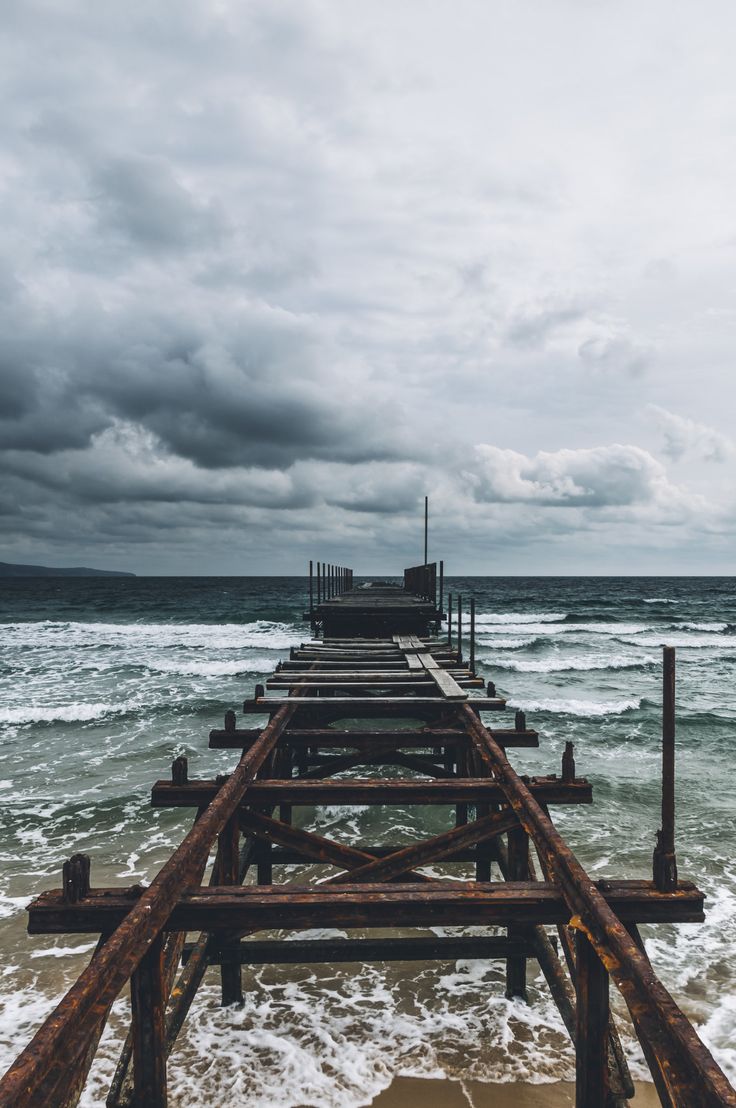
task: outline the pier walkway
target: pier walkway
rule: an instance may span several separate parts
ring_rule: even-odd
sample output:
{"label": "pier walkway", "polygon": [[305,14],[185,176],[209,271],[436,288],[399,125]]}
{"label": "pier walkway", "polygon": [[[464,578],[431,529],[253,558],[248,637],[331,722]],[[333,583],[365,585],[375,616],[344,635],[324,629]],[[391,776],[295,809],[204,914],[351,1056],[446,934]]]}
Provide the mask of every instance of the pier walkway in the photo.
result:
{"label": "pier walkway", "polygon": [[[592,803],[592,786],[576,769],[572,744],[566,743],[557,772],[531,778],[518,775],[508,757],[513,748],[539,745],[539,736],[520,711],[507,721],[505,700],[475,674],[474,607],[448,595],[449,633],[442,638],[443,574],[430,565],[407,570],[404,587],[354,586],[351,571],[318,565],[308,580],[311,634],[243,704],[239,720],[232,710],[209,736],[209,746],[240,755],[230,775],[195,779],[184,757],[173,761],[171,777],[152,786],[153,805],[193,809],[194,826],[148,888],[93,888],[88,857],[77,854],[64,865],[62,888],[41,894],[29,907],[30,934],[85,933],[100,936],[89,966],[0,1082],[0,1105],[42,1106],[76,1104],[113,1001],[130,981],[132,1021],[106,1104],[161,1107],[167,1103],[167,1064],[176,1065],[175,1041],[208,966],[219,966],[222,1004],[243,1004],[242,966],[256,964],[481,958],[503,961],[507,996],[526,998],[527,964],[538,962],[576,1050],[576,1108],[625,1105],[635,1093],[609,1004],[609,981],[621,991],[663,1105],[690,1108],[736,1105],[736,1093],[648,962],[638,925],[703,921],[703,893],[677,873],[674,849],[674,652],[665,648],[662,822],[650,880],[592,880],[552,822],[556,806]],[[327,805],[443,805],[451,814],[447,829],[406,845],[344,842],[300,827],[299,808]],[[254,936],[271,929],[302,931],[316,928],[391,929],[391,936],[279,940]],[[292,868],[316,863],[326,868],[321,883],[299,884]],[[453,925],[483,926],[482,935],[438,936],[428,929]],[[421,936],[400,934],[406,928],[427,930]]]}

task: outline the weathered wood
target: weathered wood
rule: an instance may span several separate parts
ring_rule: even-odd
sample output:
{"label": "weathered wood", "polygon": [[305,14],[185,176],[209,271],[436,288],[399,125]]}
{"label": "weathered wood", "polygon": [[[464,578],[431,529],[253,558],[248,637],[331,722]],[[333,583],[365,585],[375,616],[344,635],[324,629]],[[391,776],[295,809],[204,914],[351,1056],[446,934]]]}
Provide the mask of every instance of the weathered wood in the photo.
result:
{"label": "weathered wood", "polygon": [[[443,881],[426,883],[380,885],[282,886],[213,887],[187,891],[180,896],[164,926],[170,930],[210,931],[215,929],[308,928],[322,926],[424,926],[428,920],[443,925],[477,924],[506,926],[511,922],[525,924],[553,924],[569,920],[569,910],[559,889],[544,882],[503,882],[484,885],[466,882]],[[29,932],[33,934],[103,932],[120,923],[144,897],[114,889],[94,889],[87,898],[75,905],[66,904],[58,892],[43,893],[29,906]],[[703,893],[682,881],[675,892],[660,893],[650,882],[620,881],[590,886],[621,922],[703,922]]]}
{"label": "weathered wood", "polygon": [[[360,805],[379,804],[421,805],[492,803],[505,801],[504,789],[494,780],[473,778],[455,778],[439,781],[420,781],[394,778],[374,779],[353,779],[317,781],[295,779],[284,781],[271,779],[254,782],[248,790],[247,804],[290,803],[295,805],[336,804]],[[150,799],[155,807],[197,807],[209,804],[217,794],[219,787],[215,781],[191,781],[182,787],[165,780],[155,783]],[[531,778],[528,789],[546,804],[587,804],[592,802],[592,786],[584,779],[567,785],[557,778]]]}
{"label": "weathered wood", "polygon": [[[375,857],[366,851],[340,844],[326,837],[294,827],[251,810],[241,814],[241,825],[244,831],[270,843],[276,843],[298,850],[305,859],[339,866],[348,870],[355,870],[375,861]],[[412,881],[427,882],[427,878],[419,874],[411,874]]]}
{"label": "weathered wood", "polygon": [[132,1040],[133,1051],[134,1101],[136,1108],[167,1108],[165,1029],[165,1009],[166,999],[164,987],[163,940],[160,933],[153,940],[148,950],[133,973],[131,979]]}
{"label": "weathered wood", "polygon": [[[72,1043],[87,1043],[93,1038],[101,1018],[140,963],[151,943],[167,923],[172,908],[208,854],[211,843],[237,808],[258,769],[268,756],[294,713],[297,702],[296,697],[292,704],[286,705],[265,728],[259,741],[243,756],[217,798],[197,822],[143,894],[130,902],[102,950],[91,962],[0,1081],[0,1101],[26,1108],[36,1108],[51,1103],[49,1096],[63,1077]],[[106,923],[100,930],[106,932],[113,929]]]}
{"label": "weathered wood", "polygon": [[[469,686],[467,682],[463,682],[462,686],[454,679],[450,673],[440,667],[438,663],[431,655],[422,654],[418,656],[422,664],[431,678],[434,682],[443,698],[447,700],[467,700],[467,695],[462,689]],[[483,687],[484,683],[481,679],[479,687]]]}
{"label": "weathered wood", "polygon": [[[411,938],[291,940],[277,940],[245,941],[240,944],[240,961],[246,965],[294,964],[402,961],[413,961],[473,959],[499,959],[514,955],[534,956],[533,948],[518,941],[510,941],[504,936],[462,936],[458,937],[415,936]],[[217,964],[222,954],[213,946],[208,955],[210,964]],[[195,944],[184,947],[183,960],[186,965]]]}
{"label": "weathered wood", "polygon": [[[342,730],[334,728],[316,728],[300,729],[290,728],[284,732],[282,741],[296,747],[307,744],[313,745],[321,749],[341,748],[370,749],[375,743],[389,740],[402,749],[461,745],[466,745],[468,741],[466,733],[458,729],[427,728],[422,730],[399,729],[363,730]],[[258,728],[212,730],[209,734],[209,747],[217,749],[245,749],[258,739],[261,732]],[[504,747],[539,747],[539,734],[536,730],[519,731],[493,728],[492,732],[496,741]]]}
{"label": "weathered wood", "polygon": [[[508,830],[508,879],[512,881],[529,879],[529,842],[527,833],[518,822]],[[525,956],[509,956],[506,965],[506,998],[516,997],[527,1001],[526,976],[527,966]],[[519,938],[521,933],[515,924],[508,928],[508,938]]]}
{"label": "weathered wood", "polygon": [[598,956],[612,975],[630,1010],[646,1037],[656,1044],[660,1061],[676,1075],[675,1081],[699,1080],[700,1094],[693,1108],[736,1104],[736,1094],[715,1061],[700,1041],[691,1025],[662,984],[652,974],[636,945],[612,910],[526,786],[512,768],[503,751],[467,705],[457,705],[479,753],[501,786],[523,825],[533,838],[538,852],[546,861],[573,914],[582,921]]}
{"label": "weathered wood", "polygon": [[[397,707],[404,708],[438,707],[441,701],[438,697],[415,696],[410,698],[406,697],[384,696],[379,699],[367,700],[360,697],[332,697],[327,705],[320,697],[306,696],[300,699],[300,708],[315,706],[333,709],[337,707],[348,708],[353,716],[359,716],[364,709],[374,709],[378,707],[387,715],[392,715],[390,709]],[[279,697],[260,697],[253,700],[244,700],[243,713],[266,713],[277,710],[290,703],[289,698]],[[477,710],[499,710],[505,707],[505,700],[501,698],[475,697],[472,701],[472,707]]]}
{"label": "weathered wood", "polygon": [[577,931],[576,936],[576,960],[577,970],[576,993],[577,1002],[576,1055],[576,1108],[606,1108],[609,1087],[607,1057],[609,1017],[609,995],[608,972],[583,932]]}

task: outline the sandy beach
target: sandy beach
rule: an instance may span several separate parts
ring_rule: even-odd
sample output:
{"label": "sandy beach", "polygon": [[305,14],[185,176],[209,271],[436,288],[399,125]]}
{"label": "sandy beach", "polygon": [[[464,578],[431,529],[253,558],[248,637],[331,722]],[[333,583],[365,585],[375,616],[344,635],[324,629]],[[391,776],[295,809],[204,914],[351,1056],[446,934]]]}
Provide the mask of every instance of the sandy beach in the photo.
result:
{"label": "sandy beach", "polygon": [[[433,1080],[399,1077],[383,1092],[371,1102],[372,1108],[413,1108],[420,1105],[424,1108],[567,1108],[574,1104],[574,1084],[567,1082],[544,1084],[510,1083],[492,1084],[473,1081]],[[653,1084],[637,1083],[634,1104],[639,1108],[656,1108],[659,1103]]]}

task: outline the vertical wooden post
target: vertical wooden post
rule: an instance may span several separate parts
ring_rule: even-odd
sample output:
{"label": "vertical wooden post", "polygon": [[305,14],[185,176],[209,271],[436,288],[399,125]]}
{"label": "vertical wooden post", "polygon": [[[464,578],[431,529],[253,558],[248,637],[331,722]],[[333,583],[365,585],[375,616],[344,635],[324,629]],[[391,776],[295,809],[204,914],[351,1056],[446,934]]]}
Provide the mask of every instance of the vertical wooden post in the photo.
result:
{"label": "vertical wooden post", "polygon": [[317,560],[317,570],[316,575],[317,581],[316,585],[317,589],[317,605],[319,606],[321,602],[321,563]]}
{"label": "vertical wooden post", "polygon": [[425,496],[424,501],[425,512],[424,515],[424,564],[426,567],[428,560],[428,496]]}
{"label": "vertical wooden post", "polygon": [[134,1080],[134,1105],[138,1108],[167,1108],[166,1065],[167,1055],[165,1013],[166,998],[164,984],[164,951],[163,934],[159,933],[131,977],[132,1036]]}
{"label": "vertical wooden post", "polygon": [[[529,877],[529,836],[520,824],[508,832],[508,881],[526,881]],[[527,1001],[526,982],[526,973],[527,961],[524,956],[513,956],[506,959],[506,998],[517,997]],[[525,934],[524,927],[510,926],[508,930],[509,939]]]}
{"label": "vertical wooden post", "polygon": [[[223,1006],[243,1003],[241,965],[239,940],[228,941],[228,935],[220,935],[221,957],[221,1002]],[[239,883],[239,828],[237,816],[233,816],[228,821],[218,838],[219,880],[222,885],[233,885]]]}
{"label": "vertical wooden post", "polygon": [[313,592],[313,562],[310,558],[309,565],[309,602],[310,620],[313,616],[314,601]]}
{"label": "vertical wooden post", "polygon": [[576,1108],[605,1108],[608,1095],[608,1068],[607,1061],[609,1014],[609,981],[607,972],[585,934],[577,930],[576,935],[576,995],[577,1003],[576,1026]]}
{"label": "vertical wooden post", "polygon": [[[469,748],[467,743],[459,744],[456,749],[456,757],[457,773],[459,777],[463,778],[468,776],[469,757]],[[462,826],[468,824],[468,804],[459,802],[456,806],[456,826]]]}
{"label": "vertical wooden post", "polygon": [[470,645],[469,668],[474,677],[475,673],[475,598],[471,596],[470,603]]}
{"label": "vertical wooden post", "polygon": [[452,621],[453,601],[453,597],[452,593],[448,593],[448,647],[452,648]]}
{"label": "vertical wooden post", "polygon": [[457,598],[457,657],[458,663],[462,663],[462,595],[459,594]]}
{"label": "vertical wooden post", "polygon": [[438,607],[440,614],[440,618],[443,611],[444,599],[444,564],[443,560],[440,560],[439,567],[439,600]]}
{"label": "vertical wooden post", "polygon": [[678,877],[674,841],[675,801],[674,789],[675,777],[675,649],[666,645],[663,649],[663,703],[662,726],[662,777],[661,828],[658,832],[653,859],[653,879],[658,891],[672,891],[677,888]]}

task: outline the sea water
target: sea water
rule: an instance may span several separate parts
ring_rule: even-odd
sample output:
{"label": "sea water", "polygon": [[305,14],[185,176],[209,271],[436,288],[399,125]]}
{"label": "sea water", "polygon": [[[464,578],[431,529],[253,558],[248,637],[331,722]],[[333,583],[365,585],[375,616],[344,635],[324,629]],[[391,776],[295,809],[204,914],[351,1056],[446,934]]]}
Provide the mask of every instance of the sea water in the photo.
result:
{"label": "sea water", "polygon": [[[151,879],[191,824],[192,813],[150,809],[149,790],[178,754],[188,756],[192,777],[211,777],[232,767],[236,752],[207,750],[207,735],[310,630],[301,618],[306,604],[305,581],[297,578],[54,578],[0,582],[0,943],[0,1066],[4,1069],[82,969],[95,945],[92,936],[26,937],[26,905],[42,889],[59,887],[62,861],[78,850],[91,855],[93,885],[124,885]],[[446,590],[476,599],[478,669],[540,732],[540,749],[509,752],[520,773],[559,772],[564,742],[573,739],[578,772],[593,782],[593,807],[556,807],[553,817],[584,865],[596,877],[649,877],[660,803],[661,645],[677,647],[677,845],[680,876],[694,879],[707,894],[705,924],[643,928],[654,965],[732,1080],[736,1079],[736,777],[736,599],[731,578],[469,578],[447,580]],[[220,1009],[218,970],[210,969],[170,1060],[171,1103],[342,1108],[366,1104],[398,1073],[498,1081],[570,1079],[575,1067],[569,1041],[534,963],[530,963],[530,1006],[503,998],[503,964],[463,960],[453,963],[244,968],[244,1007]],[[299,824],[349,843],[402,843],[452,826],[450,806],[427,809],[322,807],[296,810]],[[99,1104],[113,1070],[127,1016],[127,998],[120,997],[105,1035],[82,1103]],[[647,1076],[633,1036],[623,1024],[623,1039],[635,1076]],[[428,867],[436,876],[471,876],[468,867]],[[325,869],[288,870],[291,879],[323,878]]]}

